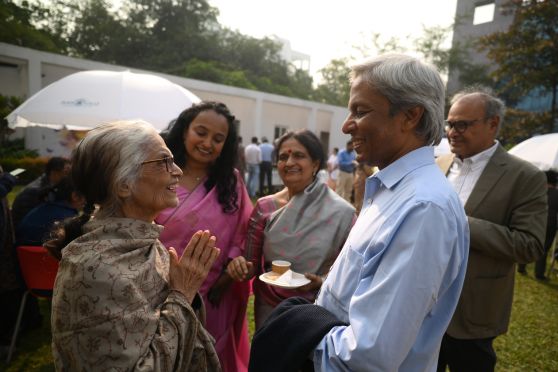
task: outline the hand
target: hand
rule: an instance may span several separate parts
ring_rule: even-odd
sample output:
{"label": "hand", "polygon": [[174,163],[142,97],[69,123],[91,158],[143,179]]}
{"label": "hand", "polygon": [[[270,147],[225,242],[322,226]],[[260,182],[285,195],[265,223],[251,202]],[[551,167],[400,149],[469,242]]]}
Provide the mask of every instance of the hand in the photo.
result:
{"label": "hand", "polygon": [[231,277],[225,272],[223,272],[208,292],[207,296],[208,300],[213,306],[217,307],[219,305],[222,296],[232,283]]}
{"label": "hand", "polygon": [[237,281],[244,281],[249,279],[253,277],[254,273],[253,272],[254,266],[252,262],[246,260],[243,256],[238,256],[229,263],[227,267],[227,272],[231,278]]}
{"label": "hand", "polygon": [[321,276],[309,273],[304,274],[306,278],[311,280],[311,282],[299,288],[298,289],[298,290],[303,291],[316,291],[320,289],[322,284],[323,284],[323,279]]}
{"label": "hand", "polygon": [[216,238],[210,235],[209,231],[197,231],[190,240],[179,260],[176,251],[173,247],[169,248],[170,259],[169,276],[169,286],[172,290],[176,290],[184,294],[188,301],[191,303],[195,295],[206,278],[213,263],[220,253],[220,249],[215,247]]}

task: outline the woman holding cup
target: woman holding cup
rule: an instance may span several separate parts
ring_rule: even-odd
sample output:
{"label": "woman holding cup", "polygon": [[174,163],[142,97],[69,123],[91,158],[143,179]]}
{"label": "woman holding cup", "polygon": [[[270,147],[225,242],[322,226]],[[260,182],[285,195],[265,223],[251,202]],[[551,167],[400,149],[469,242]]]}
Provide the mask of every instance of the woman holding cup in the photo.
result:
{"label": "woman holding cup", "polygon": [[255,280],[253,286],[255,297],[255,315],[256,329],[260,328],[275,306],[288,297],[301,296],[313,300],[322,283],[322,277],[326,275],[344,243],[355,219],[355,211],[353,207],[334,192],[321,180],[316,176],[319,170],[324,167],[325,159],[320,140],[313,133],[307,130],[287,133],[279,139],[277,147],[277,170],[286,188],[275,194],[263,197],[258,200],[250,219],[244,255],[235,258],[228,264],[227,271],[232,278],[238,281],[245,281],[271,270],[273,260],[289,261],[292,272],[303,273],[311,282],[303,287],[288,289],[267,284],[259,280]]}

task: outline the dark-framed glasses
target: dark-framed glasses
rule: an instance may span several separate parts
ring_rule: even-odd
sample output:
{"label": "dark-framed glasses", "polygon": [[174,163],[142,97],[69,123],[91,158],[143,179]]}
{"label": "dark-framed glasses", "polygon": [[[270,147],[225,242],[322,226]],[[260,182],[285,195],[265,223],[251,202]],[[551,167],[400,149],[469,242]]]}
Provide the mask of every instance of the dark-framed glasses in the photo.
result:
{"label": "dark-framed glasses", "polygon": [[173,169],[174,162],[174,158],[171,156],[165,156],[165,157],[157,159],[145,161],[140,164],[142,165],[150,163],[157,163],[161,164],[164,163],[166,168],[167,172],[172,173]]}
{"label": "dark-framed glasses", "polygon": [[448,133],[451,129],[455,129],[458,133],[464,133],[467,129],[470,126],[476,122],[480,120],[481,119],[475,119],[473,120],[468,120],[450,121],[446,120],[444,128]]}

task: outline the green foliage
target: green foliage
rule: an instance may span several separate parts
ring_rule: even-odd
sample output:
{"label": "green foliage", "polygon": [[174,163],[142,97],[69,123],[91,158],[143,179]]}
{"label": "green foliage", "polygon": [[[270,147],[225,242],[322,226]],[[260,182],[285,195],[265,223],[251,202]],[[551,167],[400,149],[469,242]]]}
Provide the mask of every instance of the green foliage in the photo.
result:
{"label": "green foliage", "polygon": [[39,6],[31,4],[25,0],[19,7],[13,1],[5,0],[0,0],[0,42],[4,42],[36,49],[54,52],[60,51],[57,38],[52,35],[47,31],[34,27],[32,23],[36,14],[45,14],[45,10]]}
{"label": "green foliage", "polygon": [[[293,69],[291,73],[291,80],[288,86],[291,91],[293,96],[303,99],[313,99],[314,91],[313,84],[313,80],[307,71],[299,69]],[[331,101],[326,103],[332,103]]]}
{"label": "green foliage", "polygon": [[257,89],[247,78],[245,72],[240,70],[232,71],[228,70],[218,62],[214,61],[203,61],[196,59],[191,59],[186,63],[182,69],[178,71],[180,75],[194,79],[210,81],[227,85],[231,85],[243,88],[252,89]]}
{"label": "green foliage", "polygon": [[339,106],[347,106],[349,98],[350,85],[349,80],[349,71],[350,73],[349,62],[347,59],[334,59],[327,66],[320,70],[323,79],[316,89],[315,98],[318,101],[335,104]]}
{"label": "green foliage", "polygon": [[544,123],[548,123],[550,112],[540,113],[529,112],[513,108],[507,108],[503,125],[498,136],[499,140],[505,145],[509,145],[511,147],[531,137],[536,133],[544,133]]}
{"label": "green foliage", "polygon": [[17,97],[0,95],[0,154],[7,144],[6,145],[7,136],[13,131],[8,127],[8,123],[5,118],[16,108],[22,103],[21,99]]}
{"label": "green foliage", "polygon": [[506,6],[507,11],[514,14],[514,19],[508,30],[504,32],[497,32],[480,39],[479,44],[480,48],[486,51],[488,56],[494,63],[495,67],[492,76],[500,82],[500,92],[504,95],[517,100],[535,91],[550,94],[552,98],[544,128],[544,132],[551,132],[557,117],[558,61],[558,7],[555,0],[510,0]]}
{"label": "green foliage", "polygon": [[19,184],[26,184],[32,181],[41,175],[44,171],[48,158],[44,157],[22,157],[18,158],[14,157],[0,157],[0,163],[5,171],[10,171],[14,169],[21,168],[25,169],[26,171],[18,176]]}
{"label": "green foliage", "polygon": [[356,50],[359,51],[362,56],[365,57],[369,56],[374,53],[379,55],[389,53],[405,53],[407,49],[404,45],[400,38],[396,37],[391,37],[387,40],[379,33],[375,33],[371,35],[370,40],[369,39],[370,44],[366,43],[362,45],[356,45],[352,47]]}
{"label": "green foliage", "polygon": [[16,139],[14,140],[8,140],[4,141],[4,142],[0,148],[0,159],[11,158],[16,159],[20,159],[26,157],[33,158],[38,156],[37,150],[31,150],[25,149],[24,143],[24,139]]}
{"label": "green foliage", "polygon": [[462,86],[480,85],[493,88],[496,86],[496,82],[490,77],[489,69],[489,65],[477,64],[468,62],[469,58],[467,49],[458,49],[453,50],[454,55],[450,56],[449,69],[454,69],[459,72],[459,80]]}
{"label": "green foliage", "polygon": [[[110,0],[51,0],[47,2],[39,0],[17,6],[15,1],[2,0],[4,14],[8,16],[13,13],[24,21],[26,32],[32,34],[34,38],[25,39],[18,45],[36,47],[40,35],[45,35],[52,39],[53,46],[49,49],[45,46],[37,49],[50,50],[74,56],[133,67],[158,71],[240,87],[307,99],[311,99],[314,92],[310,75],[305,71],[295,69],[279,57],[281,46],[270,38],[257,39],[223,27],[217,21],[218,9],[210,5],[207,0],[121,0],[116,7]],[[12,37],[5,36],[4,41],[11,42]]]}

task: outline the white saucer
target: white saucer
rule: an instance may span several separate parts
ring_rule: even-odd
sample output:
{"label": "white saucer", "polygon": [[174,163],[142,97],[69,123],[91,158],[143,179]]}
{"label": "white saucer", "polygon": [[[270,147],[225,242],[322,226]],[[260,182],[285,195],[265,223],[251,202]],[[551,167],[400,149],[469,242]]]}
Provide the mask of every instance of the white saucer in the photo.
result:
{"label": "white saucer", "polygon": [[283,283],[281,282],[277,282],[276,279],[279,278],[279,275],[273,272],[268,272],[260,275],[259,278],[262,281],[270,285],[275,286],[282,288],[289,289],[293,289],[298,288],[307,284],[311,282],[310,280],[306,278],[303,274],[292,272],[292,278],[288,284]]}

